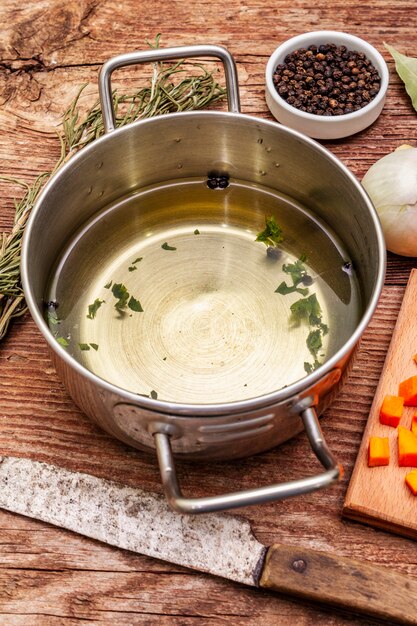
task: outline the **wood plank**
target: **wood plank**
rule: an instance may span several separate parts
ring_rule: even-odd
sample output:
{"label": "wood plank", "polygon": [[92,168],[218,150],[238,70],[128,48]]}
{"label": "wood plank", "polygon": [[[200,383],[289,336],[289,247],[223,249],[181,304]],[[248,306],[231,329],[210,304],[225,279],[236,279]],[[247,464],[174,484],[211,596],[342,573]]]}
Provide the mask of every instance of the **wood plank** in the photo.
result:
{"label": "wood plank", "polygon": [[[89,82],[86,101],[95,101],[97,72],[101,63],[114,54],[142,48],[161,31],[163,46],[213,42],[227,46],[236,58],[241,86],[243,112],[273,121],[264,100],[264,69],[268,57],[282,40],[307,30],[327,28],[347,30],[372,42],[387,60],[390,68],[390,85],[385,109],[376,123],[359,135],[324,144],[360,179],[373,162],[402,143],[416,143],[416,116],[383,43],[384,39],[404,53],[417,56],[414,20],[415,0],[379,0],[371,5],[357,0],[340,0],[320,5],[307,0],[253,0],[248,4],[235,0],[189,0],[169,3],[156,0],[40,0],[22,5],[18,0],[1,0],[2,35],[0,39],[0,173],[32,181],[36,175],[53,166],[59,151],[54,129],[81,84]],[[91,623],[171,625],[210,624],[304,626],[371,626],[369,618],[354,617],[306,602],[297,601],[184,570],[114,548],[0,510],[0,624],[27,626]],[[265,545],[277,541],[367,560],[417,577],[416,547],[413,541],[340,518],[345,494],[409,274],[417,259],[404,259],[390,254],[383,298],[361,342],[348,381],[321,421],[327,441],[345,468],[345,479],[330,489],[283,502],[242,510]],[[106,435],[87,419],[67,395],[50,364],[47,349],[29,316],[17,322],[0,350],[0,452],[42,460],[161,492],[160,479],[155,457],[130,449]],[[235,463],[203,464],[179,463],[178,470],[185,491],[199,496],[236,488],[237,484],[246,488],[316,472],[318,468],[303,434],[276,449]],[[0,230],[8,230],[12,224],[17,187],[0,182]],[[129,69],[115,76],[116,85],[125,90],[141,84],[141,73]]]}
{"label": "wood plank", "polygon": [[[417,374],[417,366],[413,359],[417,345],[417,329],[415,309],[417,300],[417,270],[413,269],[411,273],[380,379],[374,397],[362,442],[343,508],[343,514],[348,517],[408,536],[417,538],[417,501],[405,484],[404,477],[411,469],[398,466],[397,429],[381,424],[379,418],[380,408],[385,395],[398,395],[399,382]],[[368,445],[370,436],[389,437],[391,459],[389,466],[368,468]],[[400,425],[410,429],[412,415],[416,410],[411,407],[405,407]]]}
{"label": "wood plank", "polygon": [[[311,626],[321,623],[331,626],[347,626],[352,623],[349,617],[331,615],[326,611],[317,610],[315,617],[305,617],[303,604],[293,605],[284,599],[278,600],[273,594],[236,585],[231,594],[222,581],[199,574],[191,574],[185,570],[170,574],[168,581],[161,571],[150,572],[138,570],[129,572],[107,571],[36,571],[22,572],[17,570],[5,569],[0,572],[0,600],[3,614],[7,616],[5,624],[15,626],[37,626],[65,624],[77,624],[85,620],[97,624],[113,624],[131,626],[138,624],[152,625],[187,626],[198,624],[223,625],[228,623],[249,626],[254,624],[254,617],[260,626],[289,626],[296,624]],[[371,626],[378,623],[368,619],[367,624]]]}

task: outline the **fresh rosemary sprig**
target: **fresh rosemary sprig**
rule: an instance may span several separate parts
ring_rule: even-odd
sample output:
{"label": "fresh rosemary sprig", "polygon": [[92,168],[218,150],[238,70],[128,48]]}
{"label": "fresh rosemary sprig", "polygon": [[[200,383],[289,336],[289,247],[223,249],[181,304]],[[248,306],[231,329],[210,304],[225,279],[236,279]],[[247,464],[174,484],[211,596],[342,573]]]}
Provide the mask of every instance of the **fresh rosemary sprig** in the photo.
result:
{"label": "fresh rosemary sprig", "polygon": [[[162,63],[156,63],[150,86],[146,86],[131,94],[118,94],[116,89],[113,93],[113,104],[115,113],[116,127],[120,127],[139,119],[171,113],[204,108],[223,98],[226,92],[215,80],[212,72],[208,71],[202,63],[180,60],[169,66]],[[100,104],[98,100],[87,112],[81,122],[78,106],[80,97],[87,84],[84,84],[74,100],[63,116],[63,130],[68,152],[79,149],[104,134],[104,127]],[[198,70],[197,74],[187,75],[190,71]],[[173,78],[180,79],[174,83]]]}
{"label": "fresh rosemary sprig", "polygon": [[[15,201],[15,216],[12,230],[8,233],[0,233],[0,341],[4,338],[11,320],[24,314],[27,309],[22,290],[20,276],[20,256],[23,232],[32,207],[37,196],[43,185],[53,172],[47,172],[38,176],[32,185],[10,177],[0,177],[0,179],[20,186],[25,189],[24,195],[19,201]],[[57,167],[61,164],[64,157],[63,145],[61,142],[61,156],[58,162]]]}
{"label": "fresh rosemary sprig", "polygon": [[[21,244],[24,228],[34,203],[44,184],[62,163],[70,157],[74,152],[90,143],[104,133],[103,119],[98,101],[82,116],[79,106],[80,97],[88,84],[84,84],[80,89],[74,100],[63,115],[61,143],[61,156],[52,171],[40,174],[32,185],[12,178],[0,178],[25,188],[25,192],[21,200],[15,202],[15,221],[11,233],[0,233],[0,341],[4,338],[12,319],[25,314],[26,306],[21,286],[20,269]],[[210,71],[201,63],[180,60],[172,64],[156,62],[150,84],[130,94],[121,95],[115,90],[113,94],[113,101],[116,117],[116,126],[120,127],[139,119],[173,112],[204,108],[225,97],[226,90],[219,85]],[[152,47],[159,47],[159,34],[154,45],[147,43]]]}

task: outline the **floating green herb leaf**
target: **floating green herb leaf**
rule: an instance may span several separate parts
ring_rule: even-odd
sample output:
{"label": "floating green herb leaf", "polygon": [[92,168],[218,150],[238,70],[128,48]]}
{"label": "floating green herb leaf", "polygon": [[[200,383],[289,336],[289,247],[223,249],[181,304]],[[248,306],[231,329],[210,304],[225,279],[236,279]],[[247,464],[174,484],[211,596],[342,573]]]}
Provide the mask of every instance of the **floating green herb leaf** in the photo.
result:
{"label": "floating green herb leaf", "polygon": [[90,349],[90,347],[97,351],[98,349],[98,344],[92,343],[79,343],[78,345],[81,351],[89,351]]}
{"label": "floating green herb leaf", "polygon": [[117,301],[114,306],[118,310],[120,314],[124,313],[123,309],[127,307],[133,311],[138,312],[143,312],[143,309],[139,301],[135,297],[130,295],[125,285],[121,283],[115,283],[112,288],[112,292]]}
{"label": "floating green herb leaf", "polygon": [[159,398],[158,397],[157,391],[151,390],[150,394],[148,394],[138,393],[137,395],[144,397],[155,399]]}
{"label": "floating green herb leaf", "polygon": [[47,319],[48,323],[55,325],[57,325],[61,323],[61,321],[56,315],[56,314],[50,311],[48,311],[47,315]]}
{"label": "floating green herb leaf", "polygon": [[114,305],[116,309],[120,311],[126,307],[129,299],[130,295],[125,285],[121,283],[115,283],[112,288],[112,292],[117,301]]}
{"label": "floating green herb leaf", "polygon": [[297,292],[304,296],[307,296],[309,292],[308,288],[300,288],[295,285],[289,286],[287,284],[284,280],[278,287],[275,291],[275,293],[279,293],[282,295],[287,295],[291,293]]}
{"label": "floating green herb leaf", "polygon": [[310,329],[306,342],[308,348],[314,359],[313,364],[306,362],[304,364],[304,369],[309,374],[322,364],[318,359],[318,354],[323,346],[323,338],[328,332],[328,326],[322,322],[322,311],[315,292],[308,297],[299,299],[290,306],[292,320],[297,326],[303,322],[307,323]]}
{"label": "floating green herb leaf", "polygon": [[[309,291],[308,287],[313,283],[312,277],[308,274],[306,266],[304,264],[307,260],[307,256],[303,253],[298,260],[293,263],[283,264],[282,270],[290,276],[293,284],[289,285],[283,280],[274,292],[283,295],[287,295],[296,292],[305,297],[296,300],[290,307],[291,314],[290,321],[294,326],[299,326],[303,323],[308,325],[310,329],[306,341],[307,347],[314,359],[314,363],[304,362],[304,369],[309,374],[322,364],[318,359],[318,353],[321,349],[323,344],[322,338],[328,331],[328,327],[322,321],[322,311],[315,293],[308,295]],[[302,283],[306,287],[299,287]],[[259,234],[263,237],[264,233]]]}
{"label": "floating green herb leaf", "polygon": [[314,359],[313,363],[304,362],[304,369],[309,374],[322,364],[318,361],[318,353],[321,349],[323,344],[322,339],[324,335],[328,333],[328,327],[322,321],[322,313],[321,308],[315,293],[308,295],[309,291],[308,287],[300,288],[299,284],[310,285],[314,282],[312,278],[307,272],[307,269],[304,264],[308,259],[304,253],[296,262],[282,265],[282,270],[290,276],[293,284],[289,285],[283,280],[274,292],[286,295],[297,292],[304,296],[296,301],[290,306],[291,314],[290,320],[296,326],[300,326],[301,323],[306,323],[310,328],[306,341],[307,347]]}
{"label": "floating green herb leaf", "polygon": [[125,297],[125,296],[128,292],[126,286],[121,283],[115,283],[112,288],[112,292],[115,298],[120,299]]}
{"label": "floating green herb leaf", "polygon": [[417,58],[409,57],[401,53],[391,46],[385,43],[384,44],[386,48],[394,59],[397,73],[404,83],[406,91],[412,102],[413,107],[417,112]]}
{"label": "floating green herb leaf", "polygon": [[139,301],[132,296],[131,296],[128,303],[128,307],[133,311],[138,312],[143,312],[143,309]]}
{"label": "floating green herb leaf", "polygon": [[272,216],[265,219],[265,229],[257,234],[256,241],[264,242],[266,246],[276,246],[284,240],[283,233],[281,227],[278,225],[274,216]]}
{"label": "floating green herb leaf", "polygon": [[197,229],[195,229],[193,234],[195,235],[199,235],[200,233],[201,232]]}
{"label": "floating green herb leaf", "polygon": [[307,257],[303,256],[293,263],[284,264],[282,268],[284,272],[290,275],[294,284],[296,285],[304,281],[308,276],[309,280],[311,277],[308,275],[306,267],[304,263]]}
{"label": "floating green herb leaf", "polygon": [[305,285],[312,285],[313,280],[308,273],[304,263],[307,259],[305,255],[302,255],[298,260],[293,263],[283,265],[282,270],[291,276],[292,282],[292,286],[289,286],[284,280],[275,291],[282,295],[286,295],[295,292],[297,292],[304,296],[308,295],[309,291],[307,287],[298,287],[302,283]]}
{"label": "floating green herb leaf", "polygon": [[308,375],[309,374],[310,374],[322,364],[318,360],[314,360],[314,363],[304,362],[304,369]]}
{"label": "floating green herb leaf", "polygon": [[290,308],[293,320],[297,325],[301,323],[301,321],[306,321],[309,325],[314,326],[318,325],[321,321],[321,308],[315,293],[305,298],[302,298],[293,303]]}
{"label": "floating green herb leaf", "polygon": [[316,358],[319,351],[322,347],[322,332],[320,328],[310,331],[306,341],[308,349],[312,355]]}
{"label": "floating green herb leaf", "polygon": [[87,318],[92,319],[94,319],[96,315],[98,310],[105,301],[97,298],[93,303],[88,306],[88,311]]}
{"label": "floating green herb leaf", "polygon": [[63,337],[57,337],[57,341],[61,346],[65,347],[65,348],[69,346],[69,343],[67,339]]}
{"label": "floating green herb leaf", "polygon": [[169,245],[166,241],[164,244],[162,244],[161,248],[165,250],[172,251],[174,251],[178,248]]}
{"label": "floating green herb leaf", "polygon": [[137,257],[131,264],[128,269],[130,273],[138,269],[137,266],[137,264],[144,258],[142,257]]}
{"label": "floating green herb leaf", "polygon": [[107,283],[104,287],[106,289],[110,289],[110,288],[112,285],[113,281],[111,279],[111,281]]}

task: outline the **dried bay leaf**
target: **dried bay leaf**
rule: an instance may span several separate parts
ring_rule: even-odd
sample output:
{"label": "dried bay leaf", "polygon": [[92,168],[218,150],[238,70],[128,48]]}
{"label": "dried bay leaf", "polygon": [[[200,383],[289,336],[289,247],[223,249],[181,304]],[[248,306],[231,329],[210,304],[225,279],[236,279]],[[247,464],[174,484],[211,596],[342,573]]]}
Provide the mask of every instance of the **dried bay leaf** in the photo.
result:
{"label": "dried bay leaf", "polygon": [[404,83],[406,91],[412,102],[413,107],[417,112],[417,58],[409,57],[401,53],[391,46],[385,43],[384,44],[386,48],[394,59],[397,73]]}

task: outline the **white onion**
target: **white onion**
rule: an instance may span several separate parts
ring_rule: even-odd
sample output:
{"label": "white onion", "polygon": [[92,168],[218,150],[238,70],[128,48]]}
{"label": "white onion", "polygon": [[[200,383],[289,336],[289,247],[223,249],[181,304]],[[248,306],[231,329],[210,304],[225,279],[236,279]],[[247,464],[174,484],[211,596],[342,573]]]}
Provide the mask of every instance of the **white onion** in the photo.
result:
{"label": "white onion", "polygon": [[362,184],[370,197],[378,213],[384,234],[387,250],[405,256],[417,256],[417,148],[409,146],[401,146],[393,152],[383,157],[372,165],[362,180]]}

